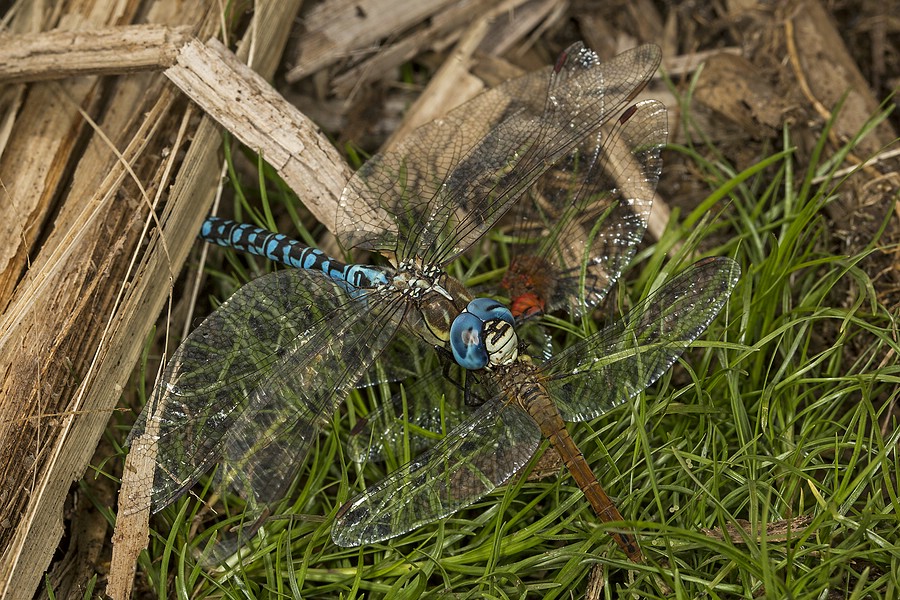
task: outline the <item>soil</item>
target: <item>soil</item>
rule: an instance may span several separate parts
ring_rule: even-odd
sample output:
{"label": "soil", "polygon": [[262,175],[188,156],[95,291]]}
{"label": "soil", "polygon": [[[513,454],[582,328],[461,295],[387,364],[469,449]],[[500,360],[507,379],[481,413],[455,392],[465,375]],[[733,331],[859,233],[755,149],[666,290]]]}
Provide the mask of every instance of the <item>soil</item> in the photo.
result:
{"label": "soil", "polygon": [[[539,36],[528,36],[503,55],[504,59],[527,70],[552,61],[555,55],[573,41],[583,39],[605,59],[629,45],[651,41],[663,47],[665,58],[705,56],[703,69],[672,73],[671,86],[687,100],[682,108],[669,101],[671,142],[692,147],[708,158],[730,164],[738,172],[784,148],[784,132],[789,130],[796,172],[807,168],[828,121],[834,119],[823,156],[831,156],[854,136],[879,107],[890,108],[896,102],[892,95],[900,85],[900,2],[795,2],[791,3],[738,1],[718,3],[580,0],[545,25]],[[379,149],[426,84],[435,67],[444,63],[446,54],[425,51],[406,64],[404,86],[391,76],[337,97],[331,84],[369,58],[366,54],[333,65],[314,76],[283,87],[282,92],[326,128],[340,149],[349,145],[371,155]],[[898,158],[888,157],[858,171],[840,186],[827,209],[829,236],[822,248],[850,255],[868,246],[890,213],[897,210]],[[664,170],[658,189],[661,197],[684,214],[696,207],[711,191],[709,180],[681,153],[669,151],[664,155]],[[893,249],[873,254],[863,267],[878,282],[879,297],[890,307],[900,304],[900,281]],[[900,124],[900,114],[893,113],[858,145],[844,163],[848,169],[892,149]],[[888,249],[900,241],[897,219],[891,218],[878,246]],[[666,91],[664,81],[651,84],[651,91]]]}

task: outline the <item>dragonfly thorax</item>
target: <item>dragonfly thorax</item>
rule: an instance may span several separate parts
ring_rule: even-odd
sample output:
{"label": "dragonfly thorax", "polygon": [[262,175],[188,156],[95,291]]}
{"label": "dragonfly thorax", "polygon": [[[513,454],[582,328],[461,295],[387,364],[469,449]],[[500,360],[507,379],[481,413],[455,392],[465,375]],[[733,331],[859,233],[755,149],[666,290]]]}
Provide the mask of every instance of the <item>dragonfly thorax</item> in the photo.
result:
{"label": "dragonfly thorax", "polygon": [[476,298],[469,303],[464,311],[455,318],[450,329],[450,344],[454,358],[459,365],[467,369],[474,370],[510,364],[515,361],[518,355],[518,339],[514,327],[514,320],[508,308],[497,301],[487,298]]}
{"label": "dragonfly thorax", "polygon": [[407,261],[399,263],[396,274],[393,279],[393,284],[395,288],[399,289],[413,299],[418,299],[431,292],[438,294],[452,301],[454,297],[439,283],[443,273],[438,267],[430,266],[425,268]]}
{"label": "dragonfly thorax", "polygon": [[[446,274],[440,267],[432,265],[423,265],[417,261],[405,261],[398,264],[397,271],[390,284],[393,294],[398,292],[416,305],[427,329],[441,344],[449,341],[452,321],[463,311],[472,297],[470,292],[459,282]],[[431,343],[435,343],[432,339],[422,336]]]}

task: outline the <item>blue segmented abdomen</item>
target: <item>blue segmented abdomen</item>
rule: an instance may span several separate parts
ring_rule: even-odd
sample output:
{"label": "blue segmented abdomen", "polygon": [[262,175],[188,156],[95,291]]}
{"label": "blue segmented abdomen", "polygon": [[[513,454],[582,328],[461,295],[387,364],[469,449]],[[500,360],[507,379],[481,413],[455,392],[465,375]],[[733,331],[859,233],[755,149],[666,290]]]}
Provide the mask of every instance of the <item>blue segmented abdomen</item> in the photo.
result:
{"label": "blue segmented abdomen", "polygon": [[252,254],[295,268],[321,271],[330,278],[340,282],[346,282],[359,289],[366,289],[389,283],[386,275],[377,268],[358,264],[346,264],[330,257],[318,249],[306,246],[282,234],[269,231],[256,226],[216,217],[208,217],[202,225],[200,237],[206,241]]}

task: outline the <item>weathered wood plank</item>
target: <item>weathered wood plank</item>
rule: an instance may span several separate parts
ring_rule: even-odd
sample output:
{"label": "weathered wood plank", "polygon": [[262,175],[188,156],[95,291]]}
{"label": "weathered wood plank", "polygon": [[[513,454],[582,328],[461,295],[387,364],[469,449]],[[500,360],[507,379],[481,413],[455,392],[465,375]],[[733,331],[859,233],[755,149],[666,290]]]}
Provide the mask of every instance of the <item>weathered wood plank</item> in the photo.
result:
{"label": "weathered wood plank", "polygon": [[173,63],[177,50],[192,36],[191,27],[185,26],[170,27],[156,24],[147,24],[94,30],[60,30],[29,34],[0,36],[0,83],[30,82],[87,75],[119,74],[165,68]]}
{"label": "weathered wood plank", "polygon": [[165,74],[209,115],[250,148],[259,153],[275,169],[317,219],[330,229],[334,229],[338,199],[351,174],[344,160],[332,145],[323,139],[318,126],[288,102],[257,74],[239,62],[220,44],[205,45],[196,41],[185,45],[175,64]]}
{"label": "weathered wood plank", "polygon": [[295,67],[286,74],[287,81],[295,81],[337,61],[364,52],[372,52],[377,49],[376,41],[395,35],[437,13],[454,0],[327,0],[313,7],[303,20],[306,32],[300,40]]}

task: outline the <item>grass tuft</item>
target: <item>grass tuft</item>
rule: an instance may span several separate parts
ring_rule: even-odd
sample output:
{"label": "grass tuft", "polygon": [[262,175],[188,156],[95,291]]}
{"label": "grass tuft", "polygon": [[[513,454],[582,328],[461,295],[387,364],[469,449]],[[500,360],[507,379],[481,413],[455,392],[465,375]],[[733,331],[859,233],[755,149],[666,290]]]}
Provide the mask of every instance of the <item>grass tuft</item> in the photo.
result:
{"label": "grass tuft", "polygon": [[[846,179],[832,177],[842,161],[825,159],[825,131],[809,165],[797,165],[788,128],[783,131],[782,149],[740,172],[708,146],[670,148],[687,158],[709,182],[711,193],[695,210],[672,223],[659,241],[642,249],[609,305],[627,308],[700,255],[729,255],[740,263],[744,273],[727,307],[680,362],[637,400],[589,423],[569,425],[571,432],[638,537],[649,561],[641,566],[627,563],[564,469],[538,480],[521,477],[452,517],[388,542],[355,549],[337,548],[329,539],[330,524],[341,503],[400,464],[414,451],[406,444],[385,464],[355,465],[347,455],[347,440],[354,421],[388,399],[398,386],[382,385],[357,390],[315,443],[293,489],[242,558],[208,571],[195,558],[210,551],[213,537],[241,520],[241,503],[215,502],[217,516],[203,503],[211,490],[203,489],[163,510],[155,520],[148,554],[141,560],[142,582],[161,598],[427,598],[565,598],[583,596],[590,577],[611,593],[640,597],[896,597],[900,589],[900,504],[895,407],[900,389],[896,315],[882,305],[861,263],[879,247],[877,238],[856,255],[837,254],[823,209],[837,197]],[[231,212],[259,224],[295,233],[310,244],[321,237],[321,230],[307,230],[296,199],[261,161],[258,186],[243,184],[236,169],[228,170],[235,187]],[[494,236],[453,267],[453,273],[479,286],[497,281],[508,258],[507,249]],[[211,297],[225,298],[242,283],[272,268],[264,261],[216,249],[226,264],[208,271]],[[596,321],[557,322],[560,343],[596,330]],[[540,451],[525,472],[535,472]]]}

